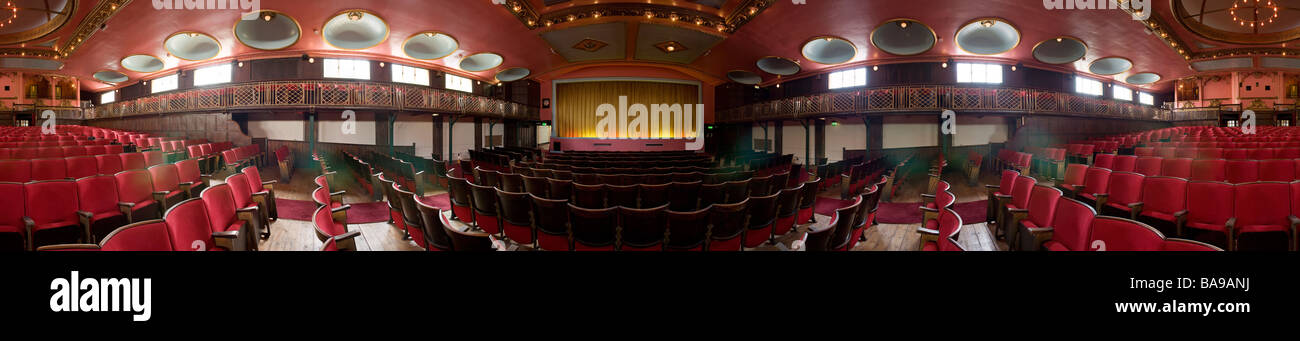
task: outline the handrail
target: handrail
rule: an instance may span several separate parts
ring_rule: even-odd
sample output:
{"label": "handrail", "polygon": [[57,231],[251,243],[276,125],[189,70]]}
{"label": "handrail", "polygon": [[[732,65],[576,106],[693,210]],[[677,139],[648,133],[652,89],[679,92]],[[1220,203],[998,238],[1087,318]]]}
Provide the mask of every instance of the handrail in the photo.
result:
{"label": "handrail", "polygon": [[459,92],[411,85],[347,81],[270,81],[243,83],[166,93],[103,105],[84,110],[86,119],[96,119],[126,117],[137,115],[239,109],[286,108],[325,108],[424,111],[442,113],[459,113],[498,116],[502,118],[538,119],[540,109],[517,103]]}
{"label": "handrail", "polygon": [[1172,118],[1170,111],[1159,107],[1121,102],[1107,99],[1036,89],[946,86],[872,87],[853,91],[817,94],[763,102],[716,112],[716,121],[721,122],[737,122],[778,119],[796,119],[828,114],[908,112],[933,112],[937,114],[943,110],[969,111],[1010,112],[1037,114],[1048,114],[1142,120],[1168,121]]}

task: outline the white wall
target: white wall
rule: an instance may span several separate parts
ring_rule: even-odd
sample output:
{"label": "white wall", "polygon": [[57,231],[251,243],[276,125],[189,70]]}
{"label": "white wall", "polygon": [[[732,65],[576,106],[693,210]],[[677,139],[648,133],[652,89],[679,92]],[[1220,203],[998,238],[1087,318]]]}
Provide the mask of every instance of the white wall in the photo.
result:
{"label": "white wall", "polygon": [[538,126],[536,132],[536,144],[541,145],[550,142],[552,131],[552,126],[549,125],[545,126]]}
{"label": "white wall", "polygon": [[953,141],[954,146],[962,146],[983,145],[993,143],[1002,143],[1007,141],[1008,137],[1007,125],[1003,117],[987,116],[982,118],[970,116],[961,116],[960,113],[957,119],[957,131]]}
{"label": "white wall", "polygon": [[297,141],[305,141],[305,134],[306,120],[305,119],[289,120],[276,119],[274,120],[249,120],[248,124],[249,134],[251,138],[266,138],[272,140]]}
{"label": "white wall", "polygon": [[[484,148],[501,146],[500,144],[496,145],[490,144],[491,141],[490,136],[502,136],[502,145],[505,141],[503,136],[505,128],[504,124],[499,122],[492,124],[485,120],[482,124],[483,138],[482,145]],[[472,145],[472,134],[471,136],[471,147]],[[470,123],[472,126],[472,121]]]}
{"label": "white wall", "polygon": [[826,137],[826,156],[829,162],[834,162],[842,160],[843,153],[843,149],[856,150],[866,149],[867,143],[866,139],[867,127],[860,119],[854,118],[848,119],[836,119],[835,122],[839,122],[838,126],[833,125],[828,121],[825,127]]}
{"label": "white wall", "polygon": [[[805,132],[803,126],[797,123],[784,125],[783,128],[783,140],[781,154],[790,154],[794,155],[796,159],[802,161],[796,163],[803,163],[805,155]],[[815,150],[810,149],[809,152],[813,153],[810,157],[815,158]],[[770,130],[773,137],[774,138],[775,132]],[[808,141],[814,144],[815,141]]]}
{"label": "white wall", "polygon": [[401,115],[395,123],[394,130],[393,142],[395,146],[406,146],[415,145],[415,154],[420,157],[426,158],[430,158],[433,151],[433,126],[432,117],[428,115]]}
{"label": "white wall", "polygon": [[[467,118],[455,123],[454,127],[450,127],[450,120],[444,122],[443,131],[444,148],[449,145],[452,146],[452,155],[444,157],[450,159],[469,158],[468,150],[473,149],[474,145],[474,124],[472,118]],[[449,135],[449,131],[454,131],[454,136]],[[454,139],[454,141],[448,141],[448,136]],[[445,154],[445,150],[439,152]]]}
{"label": "white wall", "polygon": [[373,113],[364,113],[358,112],[355,118],[355,134],[346,134],[342,132],[341,128],[344,122],[341,118],[341,113],[337,114],[340,116],[327,117],[323,115],[336,115],[332,113],[323,113],[320,117],[318,124],[319,130],[319,141],[327,143],[337,143],[367,145],[375,145],[376,137],[376,123]]}
{"label": "white wall", "polygon": [[[884,116],[882,129],[883,149],[922,147],[931,147],[938,146],[938,114],[934,115],[910,115],[906,116],[900,115]],[[958,133],[961,133],[961,127],[958,127]]]}

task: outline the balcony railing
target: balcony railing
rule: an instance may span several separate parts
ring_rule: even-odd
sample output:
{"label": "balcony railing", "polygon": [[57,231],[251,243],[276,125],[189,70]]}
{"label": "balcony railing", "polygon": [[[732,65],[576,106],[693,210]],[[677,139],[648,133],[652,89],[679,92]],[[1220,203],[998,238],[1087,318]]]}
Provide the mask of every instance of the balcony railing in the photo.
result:
{"label": "balcony railing", "polygon": [[339,81],[272,81],[234,84],[220,87],[198,89],[167,93],[103,105],[85,110],[86,119],[125,117],[136,115],[204,111],[279,108],[322,108],[420,111],[498,116],[503,118],[538,119],[538,108],[516,103],[458,92],[410,85],[379,83]]}
{"label": "balcony railing", "polygon": [[1029,113],[1128,119],[1169,121],[1171,117],[1170,111],[1157,107],[1057,92],[1031,89],[941,86],[913,86],[909,87],[893,87],[869,88],[855,91],[820,94],[776,100],[719,111],[716,116],[718,122],[737,122],[779,119],[793,119],[830,114],[852,114],[892,112],[933,112],[937,115],[941,110]]}

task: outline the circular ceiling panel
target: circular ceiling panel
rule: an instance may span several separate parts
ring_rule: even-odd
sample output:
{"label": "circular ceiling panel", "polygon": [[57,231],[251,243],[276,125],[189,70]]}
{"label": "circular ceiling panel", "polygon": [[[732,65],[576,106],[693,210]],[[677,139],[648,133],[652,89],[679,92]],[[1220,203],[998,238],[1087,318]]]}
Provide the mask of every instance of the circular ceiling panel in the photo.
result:
{"label": "circular ceiling panel", "polygon": [[1161,76],[1157,74],[1148,72],[1142,72],[1144,73],[1139,73],[1128,76],[1125,80],[1126,83],[1137,85],[1144,85],[1154,83],[1160,80]]}
{"label": "circular ceiling panel", "polygon": [[215,57],[221,52],[221,44],[214,38],[206,34],[195,32],[179,32],[167,38],[164,42],[165,49],[172,55],[178,58],[190,61],[200,61],[210,59]]}
{"label": "circular ceiling panel", "polygon": [[807,59],[817,63],[831,65],[844,63],[850,61],[856,56],[857,52],[856,46],[848,40],[842,38],[829,36],[817,37],[803,44],[802,51],[802,55]]}
{"label": "circular ceiling panel", "polygon": [[1015,27],[999,18],[982,18],[971,21],[958,30],[955,41],[959,48],[969,53],[979,55],[996,55],[1012,50],[1019,44],[1021,37],[1020,33]]}
{"label": "circular ceiling panel", "polygon": [[787,58],[770,56],[769,57],[765,57],[757,61],[757,67],[763,71],[772,74],[784,76],[794,75],[801,71],[801,67],[797,62]]}
{"label": "circular ceiling panel", "polygon": [[463,70],[473,72],[486,71],[501,65],[504,60],[502,56],[494,53],[479,53],[467,57],[461,60],[460,67]]}
{"label": "circular ceiling panel", "polygon": [[[275,11],[265,10],[257,13],[251,13],[235,24],[234,31],[236,39],[243,45],[260,50],[278,50],[290,47],[299,41],[302,33],[298,22],[286,14]],[[252,17],[257,14],[256,18]]]}
{"label": "circular ceiling panel", "polygon": [[408,38],[403,44],[403,51],[411,58],[423,60],[429,60],[440,59],[454,53],[459,47],[458,41],[449,35],[440,32],[428,31],[415,34]]}
{"label": "circular ceiling panel", "polygon": [[758,84],[762,82],[762,78],[758,75],[752,72],[739,70],[728,71],[727,76],[728,78],[738,83],[749,85],[754,85]]}
{"label": "circular ceiling panel", "polygon": [[150,73],[160,71],[164,69],[165,65],[161,59],[153,56],[140,54],[141,55],[134,55],[123,58],[120,62],[121,66],[131,71],[145,73]]}
{"label": "circular ceiling panel", "polygon": [[383,19],[371,12],[363,10],[348,10],[335,15],[323,25],[322,34],[326,43],[339,49],[352,50],[362,50],[376,46],[388,39],[389,31],[388,25]]}
{"label": "circular ceiling panel", "polygon": [[878,49],[894,55],[908,56],[921,54],[931,49],[937,41],[937,36],[931,28],[921,23],[911,19],[892,19],[875,28],[871,34],[871,43]]}
{"label": "circular ceiling panel", "polygon": [[1049,64],[1069,64],[1085,57],[1088,50],[1087,45],[1077,38],[1063,36],[1039,42],[1033,49],[1033,54],[1034,58],[1041,62]]}
{"label": "circular ceiling panel", "polygon": [[1102,75],[1113,75],[1125,72],[1132,68],[1133,64],[1129,59],[1121,57],[1108,57],[1093,61],[1089,66],[1089,71],[1095,74]]}
{"label": "circular ceiling panel", "polygon": [[129,79],[126,75],[116,71],[104,70],[105,71],[100,71],[93,74],[93,77],[98,80],[109,83],[119,83],[127,81]]}
{"label": "circular ceiling panel", "polygon": [[516,67],[514,68],[506,69],[501,71],[496,74],[496,80],[503,82],[511,82],[526,78],[531,72],[528,68]]}

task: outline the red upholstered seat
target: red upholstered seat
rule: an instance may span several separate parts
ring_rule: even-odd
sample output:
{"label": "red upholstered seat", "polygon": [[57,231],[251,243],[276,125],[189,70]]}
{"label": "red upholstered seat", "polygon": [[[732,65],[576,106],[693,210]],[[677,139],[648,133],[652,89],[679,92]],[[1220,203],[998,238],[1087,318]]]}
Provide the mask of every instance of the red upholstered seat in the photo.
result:
{"label": "red upholstered seat", "polygon": [[[1091,224],[1096,214],[1095,210],[1091,207],[1078,201],[1066,198],[1058,200],[1051,224],[1047,227],[1041,228],[1029,228],[1025,230],[1031,232],[1031,236],[1037,236],[1046,232],[1051,231],[1051,238],[1044,241],[1041,245],[1043,249],[1054,251],[1081,251],[1086,249],[1088,240],[1091,230]],[[1034,241],[1042,238],[1026,239],[1028,241]],[[1030,246],[1038,246],[1031,243]]]}
{"label": "red upholstered seat", "polygon": [[227,233],[214,233],[211,227],[211,222],[203,200],[196,198],[181,202],[166,212],[165,221],[174,251],[222,251],[227,249],[217,245],[217,236],[223,239],[222,245],[234,245],[236,235]]}
{"label": "red upholstered seat", "polygon": [[0,182],[0,198],[5,198],[5,204],[0,206],[0,237],[4,237],[4,244],[0,245],[0,249],[13,250],[20,249],[25,246],[26,239],[23,218],[25,214],[25,208],[26,196],[24,192],[24,185],[20,183]]}
{"label": "red upholstered seat", "polygon": [[89,226],[83,226],[91,238],[89,242],[99,241],[116,229],[129,223],[127,218],[120,209],[116,178],[112,176],[100,175],[82,178],[77,180],[78,194],[80,213],[84,225],[89,222]]}
{"label": "red upholstered seat", "polygon": [[1218,159],[1211,159],[1209,160],[1196,160],[1192,162],[1191,168],[1191,172],[1189,180],[1196,181],[1226,181],[1225,164],[1226,160]]}
{"label": "red upholstered seat", "polygon": [[179,184],[180,182],[177,170],[175,164],[166,164],[150,167],[148,170],[151,176],[154,193],[163,193],[163,203],[162,207],[169,208],[177,203],[188,198],[188,193],[182,191]]}
{"label": "red upholstered seat", "polygon": [[571,233],[573,240],[573,250],[578,251],[611,251],[615,250],[617,239],[618,208],[592,209],[582,208],[568,203],[571,225]]}
{"label": "red upholstered seat", "polygon": [[99,174],[96,159],[90,156],[83,156],[81,157],[70,157],[65,159],[66,177],[74,179],[78,179]]}
{"label": "red upholstered seat", "polygon": [[[1228,220],[1233,217],[1235,201],[1235,185],[1219,182],[1210,182],[1194,181],[1189,183],[1186,202],[1188,211],[1186,220],[1183,227],[1201,230],[1220,232],[1226,232],[1226,225]],[[1179,228],[1180,234],[1186,233],[1187,229]]]}
{"label": "red upholstered seat", "polygon": [[[1289,219],[1291,208],[1290,200],[1291,196],[1290,192],[1291,188],[1290,184],[1281,182],[1255,182],[1237,185],[1235,190],[1234,199],[1235,236],[1229,236],[1235,239],[1242,234],[1248,233],[1271,232],[1289,232]],[[1231,248],[1236,249],[1235,244],[1230,242]]]}
{"label": "red upholstered seat", "polygon": [[0,182],[12,182],[23,183],[31,181],[31,161],[27,160],[0,160]]}
{"label": "red upholstered seat", "polygon": [[1107,168],[1112,168],[1114,164],[1115,158],[1116,156],[1112,154],[1097,154],[1094,159],[1092,166],[1094,167]]}
{"label": "red upholstered seat", "polygon": [[1253,160],[1228,160],[1225,164],[1225,173],[1227,182],[1236,184],[1252,182],[1258,181],[1259,171],[1259,161]]}
{"label": "red upholstered seat", "polygon": [[1020,237],[1020,231],[1027,229],[1034,229],[1048,226],[1054,218],[1057,203],[1062,195],[1059,189],[1042,185],[1031,185],[1032,189],[1027,205],[1022,209],[1012,209],[1011,219],[1007,223],[1007,239],[1014,249],[1018,249],[1020,245],[1016,244]]}
{"label": "red upholstered seat", "polygon": [[127,170],[131,170],[140,169],[142,170],[147,168],[147,163],[144,157],[144,153],[125,153],[121,154],[118,154],[122,161],[123,169]]}
{"label": "red upholstered seat", "polygon": [[1159,231],[1154,228],[1136,221],[1116,217],[1100,216],[1093,219],[1091,235],[1087,250],[1096,251],[1158,251],[1163,249],[1164,237]]}
{"label": "red upholstered seat", "polygon": [[533,212],[531,208],[532,201],[528,193],[516,192],[508,192],[500,189],[495,190],[501,214],[503,233],[506,237],[517,243],[524,244],[533,244],[535,239],[532,220]]}
{"label": "red upholstered seat", "polygon": [[1249,155],[1249,159],[1260,160],[1267,160],[1275,158],[1275,149],[1269,148],[1259,148],[1250,150]]}
{"label": "red upholstered seat", "polygon": [[1136,203],[1142,201],[1142,184],[1145,177],[1141,174],[1129,172],[1115,172],[1110,175],[1109,180],[1107,196],[1104,207],[1098,207],[1102,213],[1111,212],[1118,214],[1118,216],[1131,218],[1131,210],[1130,204]]}
{"label": "red upholstered seat", "polygon": [[[27,183],[24,187],[25,197],[25,215],[33,221],[30,227],[32,234],[27,236],[29,245],[33,248],[43,245],[75,242],[83,236],[83,230],[80,226],[78,213],[79,207],[76,182],[66,180],[53,180]],[[48,238],[39,238],[49,234],[56,234]],[[51,238],[53,242],[46,243]]]}
{"label": "red upholstered seat", "polygon": [[54,180],[67,179],[66,164],[63,158],[50,158],[48,159],[39,159],[31,161],[31,181]]}
{"label": "red upholstered seat", "polygon": [[[533,212],[556,212],[552,214],[540,214],[535,216],[537,246],[543,250],[556,251],[566,251],[571,249],[569,228],[568,224],[569,220],[567,200],[552,200],[529,194]],[[701,245],[704,239],[700,239]]]}
{"label": "red upholstered seat", "polygon": [[1115,157],[1112,167],[1098,167],[1101,168],[1106,168],[1111,169],[1114,171],[1131,171],[1135,168],[1138,158],[1138,157],[1130,155],[1123,155]]}
{"label": "red upholstered seat", "polygon": [[[707,246],[708,251],[742,251],[742,236],[746,229],[745,218],[748,213],[749,198],[747,198],[737,203],[729,204],[715,204],[710,208],[709,219],[711,226],[711,233]],[[575,226],[575,245],[578,241],[577,233],[580,222],[575,215],[573,222]],[[851,222],[845,223],[844,236],[848,236]],[[844,238],[845,244],[847,244],[847,238]],[[856,204],[852,207],[856,209]]]}
{"label": "red upholstered seat", "polygon": [[668,205],[666,204],[658,207],[645,209],[635,209],[623,207],[618,208],[621,227],[620,238],[621,242],[619,247],[621,251],[664,251],[665,234],[667,226],[667,215]]}
{"label": "red upholstered seat", "polygon": [[153,187],[150,175],[146,170],[131,170],[118,173],[114,175],[117,185],[120,204],[129,208],[128,221],[135,222],[160,218],[163,212],[153,195]]}
{"label": "red upholstered seat", "polygon": [[1295,160],[1287,159],[1274,159],[1270,160],[1263,160],[1259,162],[1259,181],[1272,181],[1289,182],[1296,180],[1295,175],[1296,171],[1295,166]]}
{"label": "red upholstered seat", "polygon": [[1139,157],[1150,156],[1155,156],[1155,148],[1151,147],[1138,147],[1134,149],[1135,156]]}
{"label": "red upholstered seat", "polygon": [[1164,159],[1161,169],[1160,175],[1165,176],[1176,177],[1185,179],[1191,177],[1191,165],[1193,160],[1189,158],[1174,158],[1172,159]]}
{"label": "red upholstered seat", "polygon": [[265,216],[270,220],[274,220],[278,219],[278,211],[276,206],[274,186],[278,181],[276,180],[263,180],[260,174],[260,171],[257,166],[251,166],[243,169],[242,172],[247,177],[250,194],[253,198],[265,211]]}
{"label": "red upholstered seat", "polygon": [[1233,149],[1229,149],[1224,151],[1224,158],[1230,160],[1245,160],[1250,158],[1249,150],[1243,149],[1239,149],[1235,148]]}
{"label": "red upholstered seat", "polygon": [[1073,192],[1077,186],[1083,185],[1084,177],[1089,167],[1087,165],[1079,164],[1069,164],[1066,168],[1062,182],[1057,185],[1059,187],[1065,190]]}
{"label": "red upholstered seat", "polygon": [[1111,170],[1093,167],[1089,169],[1085,175],[1084,184],[1084,191],[1075,195],[1089,202],[1096,202],[1096,193],[1107,193],[1109,184],[1109,178],[1112,173]]}
{"label": "red upholstered seat", "polygon": [[[1136,159],[1138,160],[1132,172],[1148,176],[1160,176],[1164,158],[1150,157]],[[1121,170],[1113,170],[1117,172]]]}
{"label": "red upholstered seat", "polygon": [[177,170],[177,175],[182,186],[190,188],[188,192],[190,197],[197,197],[208,185],[208,180],[209,176],[201,173],[199,162],[193,159],[187,159],[175,163]]}
{"label": "red upholstered seat", "polygon": [[1138,220],[1149,223],[1156,223],[1161,225],[1170,226],[1176,222],[1175,214],[1186,209],[1187,191],[1188,180],[1180,178],[1159,176],[1161,177],[1148,177],[1143,180],[1141,194],[1142,204]]}
{"label": "red upholstered seat", "polygon": [[1167,238],[1162,245],[1161,251],[1224,251],[1222,249],[1207,243],[1191,240],[1172,238]]}
{"label": "red upholstered seat", "polygon": [[105,155],[101,155],[95,156],[96,163],[99,174],[106,175],[113,175],[123,170],[122,160],[118,154],[109,154]]}
{"label": "red upholstered seat", "polygon": [[160,220],[151,220],[125,226],[112,232],[100,243],[99,250],[104,251],[174,251],[170,234],[164,221]]}
{"label": "red upholstered seat", "polygon": [[934,233],[937,241],[926,241],[921,248],[922,251],[964,251],[963,247],[957,243],[957,239],[960,229],[963,224],[961,218],[956,212],[949,208],[945,208],[939,212],[937,219],[925,224],[922,233]]}
{"label": "red upholstered seat", "polygon": [[[249,219],[255,219],[255,213],[249,208],[237,207],[236,192],[232,184],[221,184],[204,190],[201,197],[207,210],[210,221],[210,229],[214,232],[239,232],[243,234],[250,234],[255,231],[245,228],[251,226]],[[256,244],[248,245],[250,250],[256,249]]]}

